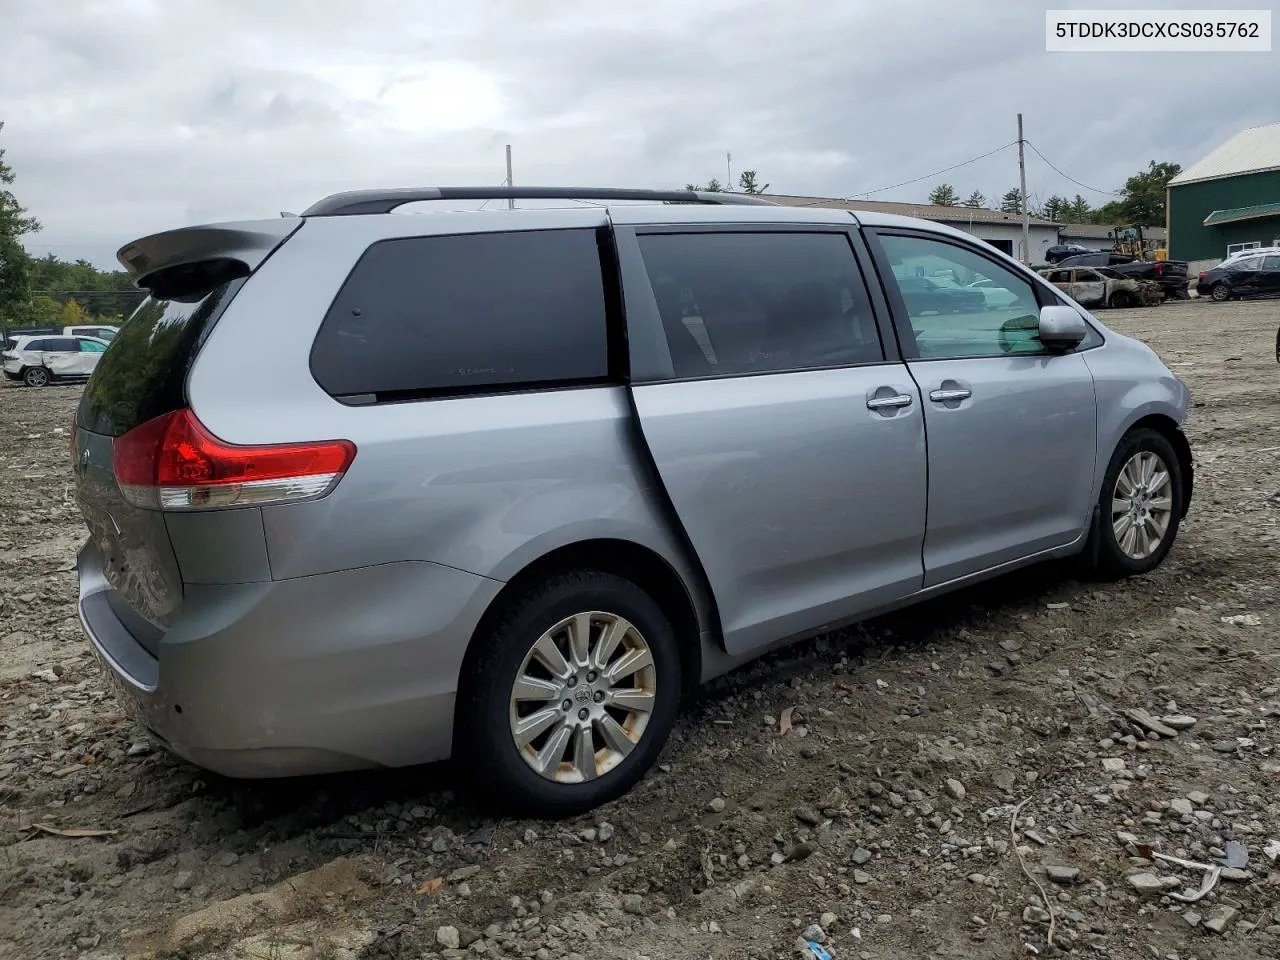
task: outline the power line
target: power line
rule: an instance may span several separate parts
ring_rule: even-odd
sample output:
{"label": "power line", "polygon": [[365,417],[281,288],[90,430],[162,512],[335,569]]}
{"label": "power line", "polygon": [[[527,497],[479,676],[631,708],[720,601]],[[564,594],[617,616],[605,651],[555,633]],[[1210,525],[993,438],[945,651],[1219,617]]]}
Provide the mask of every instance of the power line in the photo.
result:
{"label": "power line", "polygon": [[1085,189],[1095,193],[1113,196],[1123,196],[1124,194],[1120,192],[1105,190],[1090,186],[1079,181],[1067,175],[1046,158],[1031,140],[1025,140],[1026,144],[1053,170],[1065,179]]}
{"label": "power line", "polygon": [[[849,202],[851,198],[866,197],[923,181],[943,174],[997,154],[1010,147],[1016,145],[1016,140],[988,152],[937,171],[905,181],[868,191],[861,191],[851,195],[851,197],[837,198],[844,202]],[[803,206],[814,205],[812,204],[804,204]],[[826,201],[816,201],[820,203]]]}

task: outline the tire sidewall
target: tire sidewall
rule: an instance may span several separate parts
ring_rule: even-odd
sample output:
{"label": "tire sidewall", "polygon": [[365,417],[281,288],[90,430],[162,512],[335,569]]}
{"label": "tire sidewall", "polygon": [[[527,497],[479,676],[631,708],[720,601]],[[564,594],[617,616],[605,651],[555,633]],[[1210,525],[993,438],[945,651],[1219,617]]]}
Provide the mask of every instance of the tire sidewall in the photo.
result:
{"label": "tire sidewall", "polygon": [[[472,665],[460,691],[456,721],[454,762],[463,766],[479,801],[513,807],[525,813],[556,818],[578,814],[619,797],[637,783],[659,754],[676,719],[682,689],[680,655],[674,632],[658,604],[637,586],[619,577],[598,572],[582,572],[555,578],[517,603],[489,636],[477,638],[488,646]],[[509,725],[509,696],[518,671],[536,638],[559,621],[584,611],[602,611],[625,617],[640,631],[652,653],[657,677],[654,708],[641,741],[620,764],[603,776],[583,784],[561,784],[543,778],[527,765],[511,737]]]}
{"label": "tire sidewall", "polygon": [[[1174,448],[1166,438],[1156,431],[1143,428],[1129,432],[1116,448],[1105,476],[1099,499],[1100,519],[1098,531],[1100,564],[1105,571],[1123,575],[1140,575],[1150,572],[1161,564],[1175,542],[1180,526],[1184,493],[1181,466]],[[1111,517],[1111,505],[1119,473],[1133,456],[1142,451],[1149,451],[1160,457],[1170,474],[1172,497],[1172,510],[1169,524],[1162,542],[1152,556],[1136,561],[1121,550],[1116,538]]]}

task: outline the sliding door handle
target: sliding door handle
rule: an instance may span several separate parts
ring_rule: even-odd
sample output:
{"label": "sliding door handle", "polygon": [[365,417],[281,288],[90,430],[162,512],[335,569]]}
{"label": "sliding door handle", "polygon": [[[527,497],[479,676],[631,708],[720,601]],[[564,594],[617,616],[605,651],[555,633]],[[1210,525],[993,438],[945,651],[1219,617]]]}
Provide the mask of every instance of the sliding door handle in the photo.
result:
{"label": "sliding door handle", "polygon": [[906,394],[899,394],[883,397],[869,398],[866,402],[867,409],[878,410],[909,407],[913,401],[912,395]]}

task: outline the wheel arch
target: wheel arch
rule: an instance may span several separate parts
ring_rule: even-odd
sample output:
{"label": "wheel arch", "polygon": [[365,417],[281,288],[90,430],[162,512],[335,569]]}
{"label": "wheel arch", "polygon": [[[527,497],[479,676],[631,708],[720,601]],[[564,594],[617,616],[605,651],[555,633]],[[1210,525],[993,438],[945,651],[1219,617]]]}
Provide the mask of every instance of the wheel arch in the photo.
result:
{"label": "wheel arch", "polygon": [[1187,438],[1175,420],[1167,415],[1155,413],[1143,416],[1132,424],[1125,432],[1125,436],[1137,429],[1150,429],[1162,435],[1173,447],[1178,456],[1183,495],[1180,514],[1180,518],[1185,517],[1188,512],[1194,485],[1193,455]]}
{"label": "wheel arch", "polygon": [[478,621],[464,656],[462,672],[465,676],[479,650],[478,639],[484,636],[509,603],[532,585],[558,573],[576,569],[592,569],[622,577],[649,593],[671,619],[681,656],[682,698],[692,694],[700,685],[703,663],[703,632],[714,638],[719,634],[718,618],[710,604],[701,614],[694,594],[686,580],[674,566],[653,549],[629,540],[610,538],[594,538],[566,544],[544,553],[526,564],[508,580],[488,605]]}

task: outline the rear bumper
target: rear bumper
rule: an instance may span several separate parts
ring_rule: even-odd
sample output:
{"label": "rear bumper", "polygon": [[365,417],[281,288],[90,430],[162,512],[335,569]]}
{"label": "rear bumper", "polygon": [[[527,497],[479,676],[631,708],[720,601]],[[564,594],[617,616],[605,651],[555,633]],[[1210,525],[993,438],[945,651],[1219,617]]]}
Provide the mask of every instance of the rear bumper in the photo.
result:
{"label": "rear bumper", "polygon": [[150,654],[113,611],[97,548],[90,543],[79,553],[80,615],[84,629],[125,706],[175,753],[203,768],[231,777],[256,778],[293,776],[362,768],[402,766],[442,759],[450,753],[455,693],[463,656],[477,621],[502,584],[432,563],[395,563],[291,580],[224,585],[186,585],[181,611]]}

